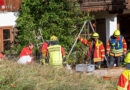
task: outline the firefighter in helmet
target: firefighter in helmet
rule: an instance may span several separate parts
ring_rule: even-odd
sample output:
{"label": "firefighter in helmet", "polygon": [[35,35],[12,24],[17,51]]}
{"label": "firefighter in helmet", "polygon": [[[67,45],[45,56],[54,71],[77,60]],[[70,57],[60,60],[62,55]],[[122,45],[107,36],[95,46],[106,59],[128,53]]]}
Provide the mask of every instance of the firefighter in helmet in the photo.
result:
{"label": "firefighter in helmet", "polygon": [[117,90],[130,90],[130,52],[128,52],[126,56],[124,62],[125,60],[126,66],[126,70],[123,71],[120,76],[118,83]]}
{"label": "firefighter in helmet", "polygon": [[66,65],[66,61],[64,49],[61,45],[58,44],[58,38],[56,36],[52,36],[50,39],[50,43],[48,47],[47,46],[48,53],[48,57],[49,61],[48,61],[50,65],[55,66],[61,66],[61,67]]}
{"label": "firefighter in helmet", "polygon": [[49,45],[50,41],[48,40],[47,39],[45,43],[44,41],[41,47],[41,49],[40,62],[43,64],[48,63],[48,52],[47,48]]}
{"label": "firefighter in helmet", "polygon": [[120,31],[119,30],[115,30],[114,34],[109,38],[107,45],[107,55],[110,56],[110,67],[113,67],[116,62],[116,65],[117,67],[121,65],[122,57],[124,55],[126,55],[127,49],[127,45],[125,40],[123,36],[121,34],[120,36]]}
{"label": "firefighter in helmet", "polygon": [[88,49],[90,49],[89,52],[89,57],[90,55],[89,62],[89,63],[94,64],[95,64],[96,68],[101,68],[101,64],[104,60],[105,52],[103,44],[103,42],[99,40],[99,34],[95,32],[95,33],[92,34],[92,40],[88,40],[82,39],[80,36],[79,39],[80,41],[91,48]]}

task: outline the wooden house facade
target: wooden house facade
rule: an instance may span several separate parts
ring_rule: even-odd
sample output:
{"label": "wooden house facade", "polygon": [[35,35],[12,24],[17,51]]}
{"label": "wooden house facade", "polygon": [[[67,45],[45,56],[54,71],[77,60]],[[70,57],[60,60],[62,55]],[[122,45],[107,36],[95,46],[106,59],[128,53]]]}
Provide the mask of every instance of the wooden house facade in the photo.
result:
{"label": "wooden house facade", "polygon": [[129,24],[130,26],[130,0],[79,0],[80,6],[82,11],[85,12],[90,12],[91,15],[95,16],[96,31],[100,34],[100,38],[104,43],[105,44],[106,44],[109,38],[117,28],[118,29],[120,30],[122,35],[124,36],[126,40],[128,45],[128,49],[130,49],[130,32],[129,28],[130,30]]}
{"label": "wooden house facade", "polygon": [[14,39],[14,29],[16,22],[16,20],[18,16],[18,11],[20,7],[20,5],[22,1],[23,0],[0,0],[0,50],[1,52],[5,50],[9,50],[10,49]]}
{"label": "wooden house facade", "polygon": [[[89,10],[90,14],[91,14],[95,16],[95,21],[94,21],[96,25],[95,29],[100,34],[100,38],[106,45],[108,38],[109,40],[110,35],[112,35],[114,31],[114,30],[118,29],[120,30],[122,35],[126,37],[125,38],[128,44],[128,48],[130,49],[130,26],[129,28],[130,22],[130,0],[81,0],[77,1],[79,2],[81,9],[84,12],[88,12]],[[18,10],[20,9],[20,5],[22,1],[23,0],[0,0],[0,51],[9,50],[11,47],[12,42],[13,44],[14,36],[14,28],[16,24],[16,20],[18,16]]]}

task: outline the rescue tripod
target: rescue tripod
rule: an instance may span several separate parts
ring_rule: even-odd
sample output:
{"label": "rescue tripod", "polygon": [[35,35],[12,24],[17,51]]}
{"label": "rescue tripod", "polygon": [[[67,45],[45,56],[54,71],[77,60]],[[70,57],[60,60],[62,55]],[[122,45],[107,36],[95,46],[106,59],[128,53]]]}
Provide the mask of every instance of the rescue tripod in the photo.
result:
{"label": "rescue tripod", "polygon": [[[69,51],[68,58],[70,56],[73,50],[73,49],[75,46],[77,42],[79,37],[84,29],[84,28],[87,23],[88,29],[88,36],[89,34],[89,25],[90,25],[93,32],[94,34],[95,31],[91,22],[92,21],[87,20],[85,21],[84,22],[84,23],[75,41],[73,45],[72,46],[71,50]],[[104,57],[106,62],[107,67],[109,67],[109,63],[107,57],[106,56]]]}
{"label": "rescue tripod", "polygon": [[[42,32],[40,31],[43,30],[39,28],[37,33],[35,30],[33,33],[36,40],[36,44],[38,51],[37,50],[38,55],[36,55],[36,59],[42,58],[41,57],[41,52],[39,51],[42,44],[43,44],[44,40],[42,36]],[[39,41],[43,43],[40,43],[39,44],[38,40],[41,40]],[[41,62],[40,61],[40,63],[41,63]]]}

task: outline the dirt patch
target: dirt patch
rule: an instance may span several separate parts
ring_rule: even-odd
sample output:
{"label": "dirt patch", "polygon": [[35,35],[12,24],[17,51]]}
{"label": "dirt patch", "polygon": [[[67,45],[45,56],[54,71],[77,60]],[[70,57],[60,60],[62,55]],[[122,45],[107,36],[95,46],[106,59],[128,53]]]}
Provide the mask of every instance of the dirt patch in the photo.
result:
{"label": "dirt patch", "polygon": [[126,69],[121,67],[119,68],[111,68],[113,69],[105,68],[97,70],[93,71],[95,72],[87,73],[87,75],[94,75],[98,77],[104,77],[102,78],[106,77],[105,78],[107,77],[111,79],[118,79],[120,75],[122,72],[123,71]]}

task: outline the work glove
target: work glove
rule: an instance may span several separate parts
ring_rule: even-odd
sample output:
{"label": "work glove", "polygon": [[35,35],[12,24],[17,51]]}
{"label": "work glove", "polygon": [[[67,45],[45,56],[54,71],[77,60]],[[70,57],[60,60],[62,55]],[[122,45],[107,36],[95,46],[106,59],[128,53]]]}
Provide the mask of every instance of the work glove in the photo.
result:
{"label": "work glove", "polygon": [[101,59],[102,63],[104,60],[105,59]]}
{"label": "work glove", "polygon": [[79,36],[78,39],[79,40],[83,39]]}
{"label": "work glove", "polygon": [[124,57],[126,56],[126,52],[123,53]]}
{"label": "work glove", "polygon": [[109,52],[107,52],[107,56],[109,56]]}
{"label": "work glove", "polygon": [[40,61],[44,66],[45,64],[45,59],[41,59]]}

